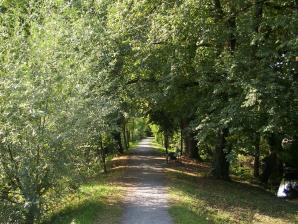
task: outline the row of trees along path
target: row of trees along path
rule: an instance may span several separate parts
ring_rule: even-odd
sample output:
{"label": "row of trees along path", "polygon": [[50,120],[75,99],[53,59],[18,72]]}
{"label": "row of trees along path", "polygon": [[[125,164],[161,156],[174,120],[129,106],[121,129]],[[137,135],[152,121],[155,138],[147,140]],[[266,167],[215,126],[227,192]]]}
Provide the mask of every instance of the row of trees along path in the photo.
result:
{"label": "row of trees along path", "polygon": [[[106,0],[97,1],[83,0],[63,1],[59,0],[36,1],[0,0],[0,214],[0,218],[12,223],[37,223],[46,218],[61,198],[78,189],[80,180],[94,175],[105,168],[106,158],[124,151],[128,147],[130,136],[138,136],[146,130],[145,123],[157,124],[153,128],[159,138],[163,138],[166,146],[174,145],[191,158],[210,161],[212,165],[211,174],[217,179],[230,180],[230,172],[243,157],[253,160],[254,179],[260,179],[265,185],[275,184],[282,178],[284,166],[298,169],[298,40],[298,0],[164,0],[122,1]],[[145,116],[145,122],[133,118]],[[265,164],[261,170],[261,160]]]}

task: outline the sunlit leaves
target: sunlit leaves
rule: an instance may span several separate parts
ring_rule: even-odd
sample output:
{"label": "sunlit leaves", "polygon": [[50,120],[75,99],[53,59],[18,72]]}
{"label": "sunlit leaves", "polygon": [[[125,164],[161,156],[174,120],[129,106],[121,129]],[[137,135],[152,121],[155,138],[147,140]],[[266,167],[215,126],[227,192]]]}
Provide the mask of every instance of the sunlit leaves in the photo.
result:
{"label": "sunlit leaves", "polygon": [[[22,207],[26,219],[35,219],[45,202],[43,197],[54,189],[58,190],[66,183],[76,176],[83,174],[84,157],[86,153],[82,145],[90,144],[95,148],[94,136],[101,134],[108,137],[110,132],[117,128],[115,121],[110,115],[119,109],[116,91],[114,97],[106,94],[110,89],[110,75],[114,65],[113,56],[115,52],[106,32],[105,20],[99,20],[94,13],[102,14],[106,8],[106,3],[96,3],[97,11],[85,11],[84,6],[54,1],[39,4],[29,1],[27,11],[12,5],[1,17],[1,41],[0,45],[1,53],[0,85],[1,91],[0,102],[1,114],[0,118],[1,134],[1,165],[0,169],[1,177],[0,184],[6,184],[10,189],[10,194]],[[106,137],[104,141],[111,141]]]}

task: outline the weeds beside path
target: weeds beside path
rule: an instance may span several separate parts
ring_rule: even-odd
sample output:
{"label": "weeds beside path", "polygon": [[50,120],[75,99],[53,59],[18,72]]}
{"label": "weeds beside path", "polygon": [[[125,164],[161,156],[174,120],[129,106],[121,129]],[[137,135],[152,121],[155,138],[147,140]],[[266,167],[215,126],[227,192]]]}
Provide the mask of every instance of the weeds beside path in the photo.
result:
{"label": "weeds beside path", "polygon": [[73,223],[78,224],[87,224],[98,223],[113,224],[118,222],[122,212],[122,209],[119,205],[119,201],[121,201],[122,193],[122,189],[115,182],[120,174],[121,176],[121,171],[117,170],[119,171],[112,172],[105,176],[98,177],[91,181],[81,186],[78,192],[63,199],[59,205],[58,204],[53,214],[46,223],[53,224],[69,224]]}
{"label": "weeds beside path", "polygon": [[127,155],[115,157],[108,165],[109,169],[108,174],[100,174],[99,176],[89,180],[79,188],[77,192],[64,198],[56,207],[52,214],[45,223],[50,224],[101,224],[99,223],[112,224],[119,223],[123,210],[121,204],[123,200],[124,190],[119,181],[124,174],[127,161]]}
{"label": "weeds beside path", "polygon": [[115,157],[108,163],[109,171],[106,175],[102,174],[87,181],[82,185],[80,187],[78,191],[63,198],[61,202],[57,204],[45,223],[46,224],[95,224],[99,223],[112,224],[119,223],[123,212],[123,208],[122,204],[125,193],[123,185],[120,181],[124,175],[125,170],[127,166],[128,157],[127,154],[131,154],[133,149],[137,147],[138,143],[137,141],[130,144],[130,148],[125,155]]}

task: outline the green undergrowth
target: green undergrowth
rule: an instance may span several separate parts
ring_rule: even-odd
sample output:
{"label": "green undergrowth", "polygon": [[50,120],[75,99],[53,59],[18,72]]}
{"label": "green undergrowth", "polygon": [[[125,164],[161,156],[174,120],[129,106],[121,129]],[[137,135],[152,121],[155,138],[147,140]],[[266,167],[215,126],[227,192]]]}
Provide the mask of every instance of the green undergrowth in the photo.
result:
{"label": "green undergrowth", "polygon": [[170,187],[171,205],[169,211],[175,222],[180,224],[211,223],[221,224],[224,223],[263,223],[267,224],[276,223],[298,223],[298,205],[293,202],[279,199],[274,195],[260,188],[239,182],[228,182],[212,179],[205,176],[205,174],[198,171],[197,176],[187,172],[180,171],[174,167],[167,170],[168,183]]}
{"label": "green undergrowth", "polygon": [[[166,152],[164,147],[163,147],[154,139],[151,143],[152,148],[155,148],[153,149],[163,154],[167,153]],[[170,148],[169,147],[168,152],[176,152],[176,150],[172,148]]]}
{"label": "green undergrowth", "polygon": [[137,148],[139,144],[140,140],[134,140],[136,141],[131,141],[129,142],[129,146],[128,151],[131,151]]}
{"label": "green undergrowth", "polygon": [[153,141],[151,144],[151,145],[154,150],[159,152],[160,153],[166,154],[165,153],[165,149],[162,147],[157,143]]}
{"label": "green undergrowth", "polygon": [[79,189],[75,194],[69,195],[62,200],[56,207],[54,212],[50,216],[43,224],[85,224],[100,223],[111,224],[119,222],[122,212],[120,205],[122,194],[122,189],[115,182],[119,176],[121,176],[123,171],[111,171],[111,173],[95,178],[82,185]]}

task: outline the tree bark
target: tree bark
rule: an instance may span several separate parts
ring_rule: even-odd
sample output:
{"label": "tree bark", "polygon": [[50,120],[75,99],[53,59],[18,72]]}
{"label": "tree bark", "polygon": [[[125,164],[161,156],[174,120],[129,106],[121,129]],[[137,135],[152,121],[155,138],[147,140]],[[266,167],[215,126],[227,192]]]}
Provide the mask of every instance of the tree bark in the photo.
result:
{"label": "tree bark", "polygon": [[[281,144],[281,142],[282,138],[277,134],[271,134],[268,138],[267,140],[270,148],[270,154],[263,159],[264,165],[263,167],[263,171],[261,177],[261,181],[265,184],[267,184],[270,178],[275,179],[278,184],[280,180],[276,179],[281,179],[283,172],[283,168],[282,163],[279,159],[278,157],[278,153],[283,150]],[[271,177],[276,177],[274,178]]]}
{"label": "tree bark", "polygon": [[261,177],[261,181],[265,184],[267,185],[270,178],[276,171],[278,166],[278,161],[276,152],[270,152],[270,154],[264,158],[263,163],[264,161],[263,171]]}
{"label": "tree bark", "polygon": [[131,139],[130,132],[128,128],[128,125],[126,125],[125,128],[127,140],[126,139],[127,144],[127,148],[129,148],[130,143]]}
{"label": "tree bark", "polygon": [[166,152],[167,156],[168,155],[169,141],[169,134],[166,132],[164,132],[164,145]]}
{"label": "tree bark", "polygon": [[[228,22],[228,26],[230,31],[229,40],[229,46],[230,54],[233,55],[235,51],[236,47],[236,42],[237,42],[235,33],[236,31],[236,16],[233,14],[232,15],[229,19]],[[233,13],[235,12],[231,12]]]}
{"label": "tree bark", "polygon": [[260,173],[259,175],[260,163],[260,134],[258,133],[257,132],[255,141],[254,146],[255,146],[254,163],[254,177],[259,177]]}
{"label": "tree bark", "polygon": [[132,119],[132,125],[131,136],[131,140],[134,141],[135,140],[134,137],[135,139],[134,132],[135,126],[133,117]]}
{"label": "tree bark", "polygon": [[[263,14],[264,1],[260,1],[256,0],[254,2],[255,7],[254,11],[253,26],[252,28],[254,33],[256,34],[260,33],[260,25],[262,20]],[[255,42],[254,42],[252,46],[252,59],[253,61],[258,60],[257,55],[258,46],[259,44]]]}
{"label": "tree bark", "polygon": [[97,156],[98,156],[101,163],[100,165],[102,165],[104,173],[106,174],[107,173],[106,160],[106,156],[105,149],[103,145],[102,138],[101,134],[99,134],[99,140],[98,144],[99,144],[96,148]]}
{"label": "tree bark", "polygon": [[25,223],[28,224],[33,224],[35,219],[35,217],[33,208],[30,207],[28,210],[28,211],[25,216]]}
{"label": "tree bark", "polygon": [[101,156],[103,168],[105,174],[107,173],[106,160],[106,154],[105,150],[106,151],[103,145],[102,138],[102,136],[100,136],[100,145],[101,151],[100,149],[101,153]]}
{"label": "tree bark", "polygon": [[197,145],[197,141],[195,139],[195,134],[191,131],[193,130],[186,130],[185,133],[184,137],[185,149],[186,155],[190,158],[198,160],[200,159],[198,150]]}
{"label": "tree bark", "polygon": [[121,154],[125,153],[124,152],[124,150],[122,144],[121,132],[117,131],[116,130],[113,134],[113,136],[116,142],[117,142],[118,148],[118,152]]}
{"label": "tree bark", "polygon": [[27,209],[27,211],[25,215],[25,223],[28,224],[33,224],[37,218],[40,211],[39,210],[39,206],[37,204],[33,203],[30,200],[30,203]]}
{"label": "tree bark", "polygon": [[226,157],[228,154],[230,150],[227,145],[226,137],[228,136],[228,132],[229,132],[227,128],[220,130],[219,134],[218,135],[218,143],[216,147],[213,156],[213,164],[211,173],[215,178],[225,180],[230,180],[229,174],[229,170],[230,164]]}
{"label": "tree bark", "polygon": [[168,164],[169,158],[168,150],[169,146],[169,136],[167,132],[165,130],[164,135],[164,145],[166,153],[166,161]]}
{"label": "tree bark", "polygon": [[127,137],[126,134],[127,134],[126,130],[126,126],[125,121],[123,121],[122,128],[123,139],[124,143],[125,149],[128,149]]}
{"label": "tree bark", "polygon": [[181,124],[180,133],[180,158],[182,156],[183,152],[183,131],[182,126]]}
{"label": "tree bark", "polygon": [[[229,128],[222,128],[218,135],[218,143],[216,146],[214,151],[212,175],[218,179],[230,180],[229,173],[230,162],[227,160],[227,156],[230,152],[231,148],[227,144],[226,138],[229,133]],[[228,37],[226,41],[230,55],[233,56],[236,49],[237,42],[236,33],[237,26],[236,21],[236,16],[235,5],[230,4],[230,15],[228,19],[225,24],[229,33]],[[215,18],[216,22],[220,23],[224,18],[226,14],[223,9],[221,4],[221,0],[213,0],[214,5],[215,9]],[[228,93],[225,97],[228,102],[229,97]],[[217,48],[221,49],[221,45],[218,45]]]}
{"label": "tree bark", "polygon": [[197,142],[195,138],[195,134],[189,127],[189,122],[187,121],[183,121],[181,127],[182,127],[182,131],[184,143],[185,149],[185,155],[192,159],[200,160],[198,159],[200,159],[198,150],[197,146]]}

